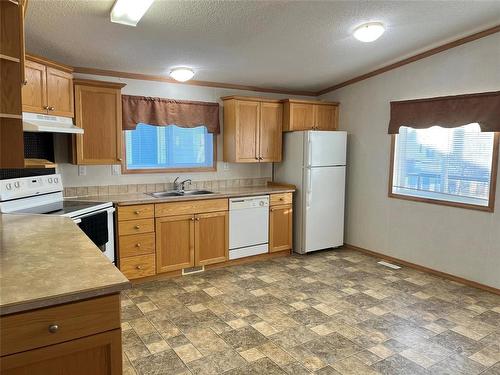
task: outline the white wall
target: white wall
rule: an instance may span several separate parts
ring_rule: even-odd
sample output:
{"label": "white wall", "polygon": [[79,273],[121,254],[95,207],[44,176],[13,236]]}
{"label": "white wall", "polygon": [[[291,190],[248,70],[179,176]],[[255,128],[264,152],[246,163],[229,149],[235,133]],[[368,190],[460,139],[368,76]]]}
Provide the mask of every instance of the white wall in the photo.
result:
{"label": "white wall", "polygon": [[497,184],[495,213],[491,213],[395,199],[387,197],[390,149],[390,137],[387,133],[390,101],[479,92],[500,90],[500,33],[487,37],[427,58],[324,95],[322,99],[341,101],[340,128],[349,132],[348,177],[346,212],[346,243],[375,251],[491,286],[500,288],[500,180]]}
{"label": "white wall", "polygon": [[[222,159],[222,137],[223,127],[222,104],[220,97],[231,95],[260,96],[272,98],[285,98],[291,96],[230,89],[215,88],[158,82],[78,74],[75,77],[115,82],[122,82],[127,84],[122,90],[122,94],[161,97],[182,100],[190,100],[214,102],[219,102],[220,108],[221,133],[217,139],[218,153],[217,172],[202,172],[181,174],[194,180],[211,180],[271,177],[272,168],[270,163],[254,164],[228,164],[229,170],[224,170]],[[58,172],[62,175],[64,186],[68,187],[129,184],[144,183],[164,183],[173,181],[179,173],[128,174],[116,176],[111,174],[111,166],[86,166],[86,176],[78,176],[78,167],[69,163],[68,143],[69,137],[65,135],[57,135],[56,140],[56,161],[58,165]]]}

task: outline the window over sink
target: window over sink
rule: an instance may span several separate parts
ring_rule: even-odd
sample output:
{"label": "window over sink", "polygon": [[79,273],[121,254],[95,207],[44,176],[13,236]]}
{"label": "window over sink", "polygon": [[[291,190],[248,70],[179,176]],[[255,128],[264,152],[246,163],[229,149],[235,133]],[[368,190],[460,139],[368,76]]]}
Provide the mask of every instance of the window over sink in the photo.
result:
{"label": "window over sink", "polygon": [[476,123],[448,129],[436,126],[425,129],[415,129],[402,126],[399,130],[399,134],[393,134],[391,176],[389,196],[398,198],[493,211],[496,173],[498,168],[498,134],[491,132],[481,132],[480,126]]}
{"label": "window over sink", "polygon": [[205,126],[190,128],[183,128],[175,125],[163,126],[155,126],[141,123],[133,130],[125,130],[125,152],[124,173],[145,173],[188,170],[193,171],[202,171],[215,170],[216,156],[216,143],[214,134],[208,132]]}

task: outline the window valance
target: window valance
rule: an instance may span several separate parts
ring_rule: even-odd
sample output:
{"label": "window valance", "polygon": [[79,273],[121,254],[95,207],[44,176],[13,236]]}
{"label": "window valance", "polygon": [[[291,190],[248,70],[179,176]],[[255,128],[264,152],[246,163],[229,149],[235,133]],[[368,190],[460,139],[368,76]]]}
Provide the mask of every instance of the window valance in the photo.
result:
{"label": "window valance", "polygon": [[178,100],[139,96],[122,95],[122,114],[123,130],[131,130],[135,129],[138,123],[143,123],[158,126],[176,125],[187,128],[201,126],[207,126],[208,132],[217,134],[220,132],[219,115],[219,103]]}
{"label": "window valance", "polygon": [[478,123],[483,132],[500,132],[500,91],[490,92],[432,98],[400,101],[394,101],[390,103],[391,109],[391,116],[388,131],[389,134],[398,134],[400,126],[405,126],[418,129],[427,128],[437,125],[446,128],[451,128],[458,127],[472,123]]}

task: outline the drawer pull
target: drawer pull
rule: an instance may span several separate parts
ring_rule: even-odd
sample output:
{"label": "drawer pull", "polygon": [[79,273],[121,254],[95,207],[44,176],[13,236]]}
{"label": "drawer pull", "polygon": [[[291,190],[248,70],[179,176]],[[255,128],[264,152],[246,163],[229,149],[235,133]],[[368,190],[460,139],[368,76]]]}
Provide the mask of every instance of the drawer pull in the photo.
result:
{"label": "drawer pull", "polygon": [[134,228],[138,230],[139,228],[140,230],[140,225],[135,225]]}
{"label": "drawer pull", "polygon": [[138,248],[142,247],[141,246],[140,242],[139,244],[138,242],[135,246]]}
{"label": "drawer pull", "polygon": [[133,212],[135,213],[134,214],[138,215],[141,213],[139,212],[141,211],[137,210]]}
{"label": "drawer pull", "polygon": [[137,265],[136,268],[136,269],[141,270],[142,270],[142,266],[141,265]]}
{"label": "drawer pull", "polygon": [[56,333],[58,331],[59,327],[57,324],[51,324],[50,326],[49,324],[48,331],[51,333]]}
{"label": "drawer pull", "polygon": [[284,201],[284,198],[282,197],[279,198],[280,201]]}

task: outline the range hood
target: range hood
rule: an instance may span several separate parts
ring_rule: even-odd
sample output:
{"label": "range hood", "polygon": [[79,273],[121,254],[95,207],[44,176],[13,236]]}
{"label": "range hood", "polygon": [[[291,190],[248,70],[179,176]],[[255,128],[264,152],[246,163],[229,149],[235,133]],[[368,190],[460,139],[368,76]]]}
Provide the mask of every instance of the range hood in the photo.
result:
{"label": "range hood", "polygon": [[75,126],[73,122],[72,118],[39,114],[23,112],[22,118],[23,120],[23,131],[28,132],[43,132],[62,133],[83,134],[83,129]]}

